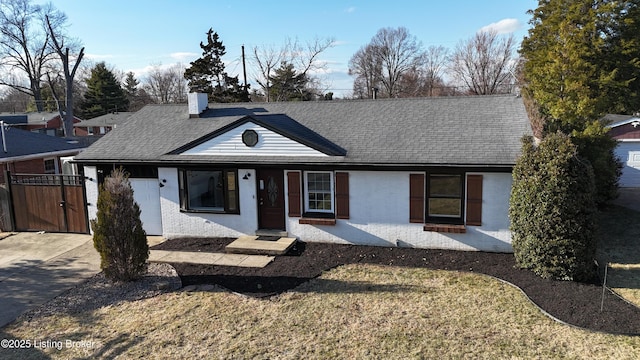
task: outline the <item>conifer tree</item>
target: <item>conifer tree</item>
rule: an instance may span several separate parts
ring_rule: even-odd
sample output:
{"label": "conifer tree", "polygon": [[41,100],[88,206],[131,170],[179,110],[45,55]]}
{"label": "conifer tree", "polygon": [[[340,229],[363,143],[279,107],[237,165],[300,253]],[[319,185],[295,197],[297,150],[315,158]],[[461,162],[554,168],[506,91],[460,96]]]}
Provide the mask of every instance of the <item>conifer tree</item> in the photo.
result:
{"label": "conifer tree", "polygon": [[617,195],[617,182],[621,165],[614,155],[615,141],[611,141],[604,126],[599,119],[607,113],[631,114],[637,111],[640,103],[638,88],[640,73],[640,43],[637,39],[637,34],[631,35],[630,29],[638,30],[638,0],[623,2],[605,0],[591,1],[557,0],[541,0],[537,9],[531,11],[533,26],[523,41],[520,52],[524,60],[522,69],[524,78],[523,91],[525,98],[533,99],[528,103],[537,109],[528,109],[530,113],[539,113],[544,123],[543,133],[553,133],[559,130],[572,135],[581,155],[592,163],[596,175],[597,203],[603,204]]}
{"label": "conifer tree", "polygon": [[106,66],[104,62],[99,62],[91,71],[91,76],[86,80],[87,90],[81,105],[82,115],[85,119],[89,119],[112,112],[123,111],[128,111],[129,102],[125,93],[114,75]]}
{"label": "conifer tree", "polygon": [[187,79],[190,91],[207,93],[210,101],[219,102],[242,102],[249,101],[249,96],[248,91],[241,86],[237,77],[231,77],[226,73],[224,64],[222,58],[226,53],[226,49],[219,37],[219,35],[210,28],[207,34],[207,44],[201,42],[200,46],[203,51],[202,57],[190,63],[190,67],[184,70],[184,78]]}
{"label": "conifer tree", "polygon": [[304,73],[298,74],[294,68],[293,64],[287,63],[282,63],[280,69],[279,67],[269,79],[271,84],[270,90],[270,98],[276,101],[306,101],[311,100],[312,95],[307,87],[308,79]]}
{"label": "conifer tree", "polygon": [[91,226],[94,232],[93,237],[94,246],[100,255],[101,259],[101,268],[108,279],[115,281],[130,281],[138,279],[146,273],[149,251],[145,232],[140,219],[140,208],[133,198],[133,191],[124,170],[120,168],[114,170],[111,175],[105,178],[104,182],[100,187],[97,205],[98,210],[96,219],[91,220]]}

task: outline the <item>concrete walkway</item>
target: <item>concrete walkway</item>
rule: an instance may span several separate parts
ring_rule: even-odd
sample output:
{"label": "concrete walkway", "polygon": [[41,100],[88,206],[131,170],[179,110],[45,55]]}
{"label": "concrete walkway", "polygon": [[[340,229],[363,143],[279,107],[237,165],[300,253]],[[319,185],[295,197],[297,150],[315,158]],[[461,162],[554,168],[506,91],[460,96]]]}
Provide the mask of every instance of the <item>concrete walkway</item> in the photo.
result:
{"label": "concrete walkway", "polygon": [[640,211],[640,188],[619,188],[619,196],[613,203],[621,206],[629,208],[636,211]]}
{"label": "concrete walkway", "polygon": [[179,263],[206,264],[224,266],[255,267],[260,268],[264,267],[274,260],[274,256],[237,254],[217,253],[195,252],[168,251],[158,250],[150,250],[149,261],[152,262]]}
{"label": "concrete walkway", "polygon": [[[92,235],[82,234],[23,232],[0,236],[0,328],[6,325],[28,310],[42,304],[101,271],[100,266],[100,257],[93,245]],[[264,267],[275,258],[270,256],[150,250],[149,261],[175,263],[192,263],[231,266],[254,267]],[[148,236],[148,242],[150,247],[163,242],[164,238],[157,236]]]}
{"label": "concrete walkway", "polygon": [[0,327],[10,323],[21,314],[31,308],[42,304],[70,288],[82,282],[100,271],[100,258],[93,246],[92,236],[83,234],[31,233],[17,233],[0,240]]}

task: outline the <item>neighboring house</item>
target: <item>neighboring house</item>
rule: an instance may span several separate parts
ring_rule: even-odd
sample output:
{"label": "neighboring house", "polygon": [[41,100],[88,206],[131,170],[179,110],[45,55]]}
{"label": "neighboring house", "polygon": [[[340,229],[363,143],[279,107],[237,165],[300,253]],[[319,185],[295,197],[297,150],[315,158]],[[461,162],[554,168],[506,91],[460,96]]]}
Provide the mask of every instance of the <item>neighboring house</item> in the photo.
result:
{"label": "neighboring house", "polygon": [[[27,113],[0,113],[0,120],[11,127],[36,132],[40,132],[52,136],[63,136],[63,126],[60,114],[57,112],[29,112]],[[82,121],[78,118],[74,117],[74,124]]]}
{"label": "neighboring house", "polygon": [[167,237],[252,235],[265,229],[282,232],[305,241],[507,252],[512,251],[508,212],[513,167],[520,152],[522,135],[532,133],[521,97],[511,96],[443,97],[430,98],[309,102],[208,104],[205,94],[189,94],[189,105],[148,105],[130,117],[126,126],[110,132],[76,158],[85,168],[89,218],[95,218],[98,184],[115,166],[123,166],[131,175],[134,196],[141,207],[143,224],[148,233]]}
{"label": "neighboring house", "polygon": [[0,168],[1,172],[0,177],[0,184],[5,182],[4,176],[6,170],[15,173],[42,174],[58,174],[63,172],[61,158],[76,155],[81,151],[84,145],[72,140],[68,140],[64,138],[49,136],[39,133],[13,128],[4,129],[4,133],[0,140]]}
{"label": "neighboring house", "polygon": [[116,112],[103,115],[87,120],[82,121],[74,124],[74,131],[76,136],[85,136],[104,135],[113,129],[122,124],[134,113],[132,112]]}
{"label": "neighboring house", "polygon": [[629,115],[620,115],[608,114],[603,119],[611,123],[607,126],[610,128],[609,134],[618,141],[618,145],[614,151],[623,164],[622,173],[619,182],[619,187],[640,187],[640,117]]}

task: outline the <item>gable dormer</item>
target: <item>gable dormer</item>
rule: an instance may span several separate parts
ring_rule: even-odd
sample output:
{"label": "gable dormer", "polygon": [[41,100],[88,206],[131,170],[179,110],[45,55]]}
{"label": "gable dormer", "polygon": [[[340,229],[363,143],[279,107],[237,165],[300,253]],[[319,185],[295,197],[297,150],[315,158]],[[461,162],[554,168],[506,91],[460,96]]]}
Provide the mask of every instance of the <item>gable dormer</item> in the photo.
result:
{"label": "gable dormer", "polygon": [[263,115],[259,116],[247,116],[172,152],[174,154],[216,156],[290,156],[315,157],[342,156],[346,155],[346,151],[313,131],[285,115]]}

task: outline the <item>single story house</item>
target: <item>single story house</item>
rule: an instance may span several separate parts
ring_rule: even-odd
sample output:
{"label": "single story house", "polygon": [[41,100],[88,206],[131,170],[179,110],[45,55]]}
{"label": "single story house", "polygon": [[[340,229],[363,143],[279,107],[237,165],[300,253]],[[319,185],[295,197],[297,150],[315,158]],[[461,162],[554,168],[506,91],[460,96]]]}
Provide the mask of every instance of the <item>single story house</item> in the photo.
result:
{"label": "single story house", "polygon": [[343,101],[208,104],[206,94],[189,94],[189,105],[148,105],[130,117],[125,125],[104,136],[75,159],[85,168],[89,218],[95,218],[99,182],[115,167],[122,166],[129,172],[136,200],[141,205],[143,226],[148,233],[170,238],[192,236],[230,237],[259,234],[265,229],[306,241],[504,252],[512,252],[508,212],[513,167],[521,149],[520,137],[532,134],[522,99],[513,95]]}
{"label": "single story house", "polygon": [[35,132],[10,127],[6,127],[2,131],[0,153],[0,184],[5,182],[4,175],[7,170],[13,173],[44,174],[57,174],[62,173],[66,158],[76,155],[80,152],[85,145],[76,141]]}
{"label": "single story house", "polygon": [[619,182],[619,186],[625,188],[640,187],[640,117],[632,115],[623,115],[609,114],[604,117],[604,120],[610,122],[609,126],[609,134],[618,141],[618,145],[615,151],[616,156],[619,158],[623,165],[622,173]]}
{"label": "single story house", "polygon": [[[44,133],[51,136],[63,136],[63,124],[59,112],[27,112],[25,113],[0,113],[0,121],[14,128]],[[74,124],[81,121],[78,117],[74,117]]]}
{"label": "single story house", "polygon": [[77,136],[97,136],[104,135],[119,125],[123,124],[134,112],[113,112],[90,119],[79,122],[74,124],[74,134]]}

